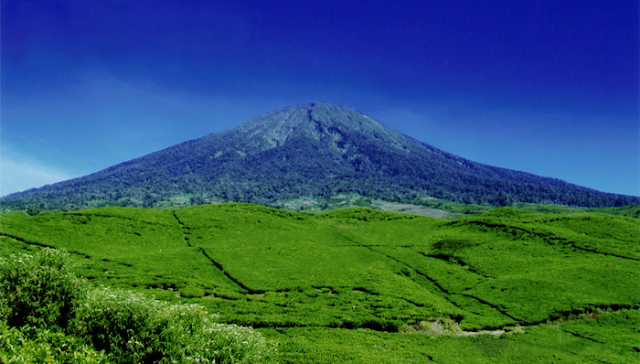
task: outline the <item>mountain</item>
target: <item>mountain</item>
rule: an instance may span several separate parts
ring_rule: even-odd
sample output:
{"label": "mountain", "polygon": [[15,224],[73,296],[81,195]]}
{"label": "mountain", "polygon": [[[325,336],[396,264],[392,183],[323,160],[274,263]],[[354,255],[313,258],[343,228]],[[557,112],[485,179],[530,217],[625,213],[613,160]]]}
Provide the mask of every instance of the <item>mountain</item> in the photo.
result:
{"label": "mountain", "polygon": [[361,195],[393,201],[419,203],[423,197],[433,197],[457,202],[505,205],[516,202],[549,203],[590,207],[617,206],[640,204],[640,198],[605,193],[571,184],[560,180],[481,164],[451,154],[390,129],[372,118],[351,109],[327,103],[310,103],[281,109],[248,120],[233,128],[179,144],[86,176],[10,195],[0,200],[4,210],[19,209],[34,205],[50,208],[71,208],[107,205],[123,205],[156,206],[190,195],[193,203],[200,203],[212,198],[266,204],[307,196],[329,197],[344,192],[354,192]]}

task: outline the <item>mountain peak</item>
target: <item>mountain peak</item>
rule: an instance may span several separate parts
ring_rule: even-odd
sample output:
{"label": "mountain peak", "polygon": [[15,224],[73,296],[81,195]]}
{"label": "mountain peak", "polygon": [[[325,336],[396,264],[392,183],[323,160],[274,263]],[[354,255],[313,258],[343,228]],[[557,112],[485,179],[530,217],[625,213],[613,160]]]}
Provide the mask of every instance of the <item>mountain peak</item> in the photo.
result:
{"label": "mountain peak", "polygon": [[353,135],[358,135],[363,139],[369,138],[378,139],[388,143],[392,146],[398,148],[405,136],[386,127],[381,123],[368,116],[349,108],[333,104],[321,102],[313,102],[282,108],[250,119],[227,132],[237,135],[241,134],[245,136],[247,140],[251,139],[261,145],[260,150],[265,150],[281,145],[292,138],[301,137],[307,137],[315,140],[333,143],[342,141],[346,134]]}
{"label": "mountain peak", "polygon": [[244,131],[250,131],[256,128],[266,129],[301,128],[309,125],[320,125],[324,127],[328,127],[341,125],[347,127],[355,127],[354,122],[363,121],[374,122],[374,120],[354,110],[341,106],[328,103],[316,102],[302,104],[283,108],[252,118],[239,125],[237,128]]}

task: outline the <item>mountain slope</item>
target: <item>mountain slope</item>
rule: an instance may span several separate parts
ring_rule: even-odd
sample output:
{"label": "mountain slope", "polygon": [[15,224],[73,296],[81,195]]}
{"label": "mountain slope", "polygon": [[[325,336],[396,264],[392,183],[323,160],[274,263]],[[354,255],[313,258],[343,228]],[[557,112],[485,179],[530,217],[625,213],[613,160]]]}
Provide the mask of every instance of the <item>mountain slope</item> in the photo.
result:
{"label": "mountain slope", "polygon": [[227,200],[268,204],[280,200],[312,195],[328,197],[345,191],[393,201],[414,202],[421,196],[430,196],[458,202],[503,205],[515,202],[540,202],[594,207],[639,204],[640,198],[607,194],[554,179],[476,163],[445,152],[388,128],[367,116],[345,107],[322,103],[311,103],[281,109],[251,119],[231,129],[186,142],[106,169],[87,176],[11,195],[2,200],[3,207],[8,209],[23,208],[31,204],[45,204],[50,208],[109,205],[129,205],[154,206],[175,196],[188,194],[194,197],[195,204],[213,196]]}

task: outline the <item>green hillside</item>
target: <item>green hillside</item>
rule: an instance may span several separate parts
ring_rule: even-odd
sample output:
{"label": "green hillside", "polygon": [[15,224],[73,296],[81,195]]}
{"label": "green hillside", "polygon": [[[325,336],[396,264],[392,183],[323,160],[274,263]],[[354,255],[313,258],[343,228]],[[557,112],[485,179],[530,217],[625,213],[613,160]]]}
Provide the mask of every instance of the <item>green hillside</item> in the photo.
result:
{"label": "green hillside", "polygon": [[353,208],[320,213],[296,213],[257,205],[233,203],[166,210],[111,207],[32,216],[21,213],[1,214],[2,256],[49,247],[68,249],[77,265],[74,272],[89,279],[92,284],[124,288],[176,303],[197,303],[220,315],[220,321],[254,327],[269,339],[279,343],[280,363],[382,362],[493,363],[547,363],[555,361],[590,363],[627,363],[639,359],[640,287],[638,276],[640,265],[640,230],[637,218],[592,212],[544,213],[513,209],[496,209],[482,215],[452,220],[362,208]]}

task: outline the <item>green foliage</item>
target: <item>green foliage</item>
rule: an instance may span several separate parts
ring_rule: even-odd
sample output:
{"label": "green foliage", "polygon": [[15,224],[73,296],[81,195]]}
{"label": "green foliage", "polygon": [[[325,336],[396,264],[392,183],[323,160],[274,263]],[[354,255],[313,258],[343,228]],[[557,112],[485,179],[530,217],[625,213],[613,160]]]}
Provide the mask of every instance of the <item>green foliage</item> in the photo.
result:
{"label": "green foliage", "polygon": [[189,298],[199,298],[204,297],[205,293],[205,291],[199,287],[190,285],[180,289],[180,293],[182,297]]}
{"label": "green foliage", "polygon": [[26,213],[32,216],[35,215],[37,215],[41,213],[41,208],[37,206],[33,205],[29,205],[26,209]]}
{"label": "green foliage", "polygon": [[35,335],[28,335],[19,328],[8,326],[6,322],[0,320],[0,362],[7,364],[29,364],[40,363],[63,364],[89,364],[108,363],[108,359],[104,352],[99,352],[77,337],[44,329],[37,330]]}
{"label": "green foliage", "polygon": [[215,322],[217,317],[207,313],[200,305],[173,305],[147,298],[142,295],[119,290],[98,289],[91,292],[85,306],[79,310],[77,332],[83,336],[88,337],[96,348],[108,352],[114,363],[162,363],[183,362],[218,363],[259,363],[268,361],[271,354],[269,346],[261,335],[247,328]]}
{"label": "green foliage", "polygon": [[25,254],[17,255],[11,255],[7,258],[0,258],[0,304],[2,310],[0,319],[7,320],[10,326],[21,327],[27,325],[39,328],[53,326],[61,328],[66,328],[74,317],[77,302],[84,296],[85,292],[80,282],[70,270],[69,263],[69,254],[63,250],[57,251],[49,249],[43,249],[33,256]]}
{"label": "green foliage", "polygon": [[[185,208],[171,211],[114,207],[47,215],[4,214],[0,230],[3,253],[47,246],[68,248],[79,272],[94,284],[112,288],[91,293],[90,304],[80,309],[82,331],[100,348],[138,348],[139,356],[165,351],[179,359],[187,355],[186,348],[203,347],[185,336],[183,349],[162,346],[169,336],[182,340],[188,326],[193,333],[200,328],[191,322],[215,322],[205,311],[220,312],[216,322],[249,326],[280,345],[284,362],[419,362],[470,363],[549,362],[558,358],[568,362],[630,362],[635,354],[640,298],[637,274],[640,263],[640,229],[635,218],[585,211],[541,213],[527,209],[496,209],[479,216],[445,220],[360,207],[321,213],[298,213],[250,204],[236,203]],[[450,330],[423,330],[424,323],[447,323]],[[117,287],[157,296],[160,302],[122,291]],[[170,308],[179,303],[185,319],[171,316]],[[126,331],[126,322],[133,322],[140,331]],[[509,331],[498,337],[482,332]],[[239,341],[231,341],[223,347],[236,347]],[[134,354],[121,354],[134,361]]]}
{"label": "green foliage", "polygon": [[437,251],[440,254],[450,256],[455,256],[456,252],[460,250],[474,246],[474,245],[470,240],[466,239],[444,239],[440,240],[433,244],[433,249]]}
{"label": "green foliage", "polygon": [[97,363],[106,361],[103,352],[109,353],[109,361],[116,363],[163,363],[182,362],[221,363],[258,363],[270,361],[271,349],[262,336],[251,329],[215,322],[217,316],[208,314],[200,305],[173,305],[121,290],[96,289],[87,291],[69,269],[69,254],[63,250],[43,249],[33,256],[27,255],[13,255],[0,261],[2,274],[0,311],[3,315],[1,322],[0,357],[3,363]]}

